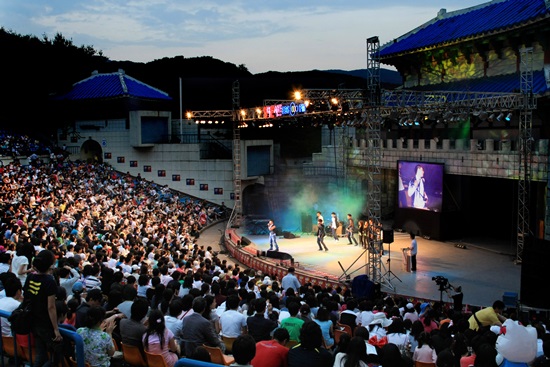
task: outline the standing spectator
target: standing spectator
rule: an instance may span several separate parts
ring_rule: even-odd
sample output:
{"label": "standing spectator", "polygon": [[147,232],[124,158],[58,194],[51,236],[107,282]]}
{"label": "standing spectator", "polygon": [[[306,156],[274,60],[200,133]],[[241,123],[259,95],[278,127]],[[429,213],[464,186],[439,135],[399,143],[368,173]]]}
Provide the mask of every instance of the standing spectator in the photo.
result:
{"label": "standing spectator", "polygon": [[294,267],[290,267],[289,266],[287,275],[284,276],[281,281],[281,288],[282,286],[284,292],[286,292],[288,288],[292,288],[297,293],[301,285],[299,281],[295,275],[295,269]]}
{"label": "standing spectator", "polygon": [[150,353],[162,355],[168,367],[173,367],[179,358],[180,348],[173,334],[169,329],[165,327],[164,317],[161,311],[157,309],[155,309],[150,312],[148,319],[148,326],[143,338],[143,342],[144,350]]}
{"label": "standing spectator", "polygon": [[43,250],[33,259],[33,265],[37,272],[28,276],[24,288],[25,299],[29,298],[32,311],[31,322],[31,333],[33,334],[35,341],[36,354],[34,362],[34,366],[42,366],[49,362],[48,354],[53,348],[54,344],[62,341],[63,339],[59,331],[55,302],[57,287],[56,281],[52,275],[52,267],[54,263],[54,254],[48,250]]}
{"label": "standing spectator", "polygon": [[32,272],[32,268],[29,268],[30,261],[29,258],[34,256],[34,247],[28,243],[24,244],[20,243],[16,245],[16,252],[12,259],[11,266],[11,271],[19,278],[20,282],[24,285],[28,274]]}

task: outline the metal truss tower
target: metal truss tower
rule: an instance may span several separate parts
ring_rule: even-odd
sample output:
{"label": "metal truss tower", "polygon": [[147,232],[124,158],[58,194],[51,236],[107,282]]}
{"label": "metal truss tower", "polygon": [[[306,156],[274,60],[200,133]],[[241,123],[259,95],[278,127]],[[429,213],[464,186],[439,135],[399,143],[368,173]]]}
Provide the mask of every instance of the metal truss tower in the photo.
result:
{"label": "metal truss tower", "polygon": [[530,227],[530,215],[529,211],[530,197],[530,192],[532,173],[532,145],[534,140],[532,136],[532,112],[536,107],[536,101],[533,95],[533,48],[525,48],[520,50],[520,91],[523,97],[523,105],[520,112],[519,127],[519,142],[520,146],[518,150],[519,155],[518,164],[518,206],[517,229],[517,242],[516,263],[521,265],[523,256],[523,251],[525,243],[532,234]]}
{"label": "metal truss tower", "polygon": [[[367,207],[369,219],[372,219],[373,227],[371,231],[371,239],[369,244],[367,274],[374,283],[382,284],[383,280],[381,255],[382,257],[382,252],[381,233],[382,229],[381,216],[381,159],[382,155],[381,142],[381,127],[382,119],[380,113],[381,98],[380,75],[380,60],[379,56],[380,48],[379,37],[371,37],[366,40],[367,54],[367,86],[368,100],[370,111],[366,119],[366,131],[367,135],[366,148],[367,194]],[[393,288],[388,281],[385,285]]]}
{"label": "metal truss tower", "polygon": [[242,203],[241,154],[241,145],[239,123],[241,117],[240,112],[240,84],[238,80],[233,82],[232,88],[233,130],[233,160],[234,168],[233,172],[234,176],[234,194],[235,198],[234,203],[234,207],[231,220],[228,222],[240,227],[242,219]]}

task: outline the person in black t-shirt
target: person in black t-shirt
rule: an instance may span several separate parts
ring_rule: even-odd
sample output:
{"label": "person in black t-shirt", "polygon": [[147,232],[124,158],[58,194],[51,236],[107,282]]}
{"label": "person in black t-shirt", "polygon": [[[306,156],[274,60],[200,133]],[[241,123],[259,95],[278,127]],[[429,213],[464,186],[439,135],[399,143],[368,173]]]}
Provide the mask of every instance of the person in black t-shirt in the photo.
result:
{"label": "person in black t-shirt", "polygon": [[59,331],[55,301],[57,288],[57,284],[52,274],[52,269],[54,262],[54,254],[48,250],[43,250],[33,259],[33,266],[36,272],[27,277],[24,287],[24,297],[30,300],[32,312],[31,331],[35,339],[35,343],[36,353],[34,365],[41,366],[49,362],[48,352],[52,352],[55,345],[60,343],[63,339]]}

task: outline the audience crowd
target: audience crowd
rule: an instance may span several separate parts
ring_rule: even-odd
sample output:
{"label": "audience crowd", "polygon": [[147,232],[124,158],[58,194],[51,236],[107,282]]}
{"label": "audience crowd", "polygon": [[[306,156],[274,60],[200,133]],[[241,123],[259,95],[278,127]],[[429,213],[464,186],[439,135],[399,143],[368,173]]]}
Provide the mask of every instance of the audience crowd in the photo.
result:
{"label": "audience crowd", "polygon": [[[85,358],[91,367],[106,367],[120,362],[122,345],[136,346],[140,351],[162,355],[168,367],[173,367],[183,357],[207,361],[212,360],[204,346],[217,347],[234,357],[236,366],[321,366],[352,367],[359,366],[410,367],[419,362],[431,363],[440,367],[497,367],[496,341],[504,320],[519,318],[500,301],[468,314],[440,302],[413,302],[402,297],[380,294],[364,297],[354,297],[351,289],[326,287],[300,283],[291,267],[282,279],[221,259],[212,247],[199,245],[200,230],[226,216],[226,208],[186,196],[167,187],[119,172],[102,163],[73,162],[54,155],[47,162],[36,159],[29,165],[11,163],[1,167],[0,210],[0,310],[12,312],[24,301],[32,304],[31,342],[36,348],[35,366],[42,366],[75,354],[70,341],[61,339],[59,327],[76,331],[84,340]],[[544,320],[519,320],[524,325],[533,324],[537,331],[537,358],[530,364],[547,367],[550,347]],[[8,320],[1,318],[2,335],[13,335]],[[30,338],[16,336],[23,343]]]}

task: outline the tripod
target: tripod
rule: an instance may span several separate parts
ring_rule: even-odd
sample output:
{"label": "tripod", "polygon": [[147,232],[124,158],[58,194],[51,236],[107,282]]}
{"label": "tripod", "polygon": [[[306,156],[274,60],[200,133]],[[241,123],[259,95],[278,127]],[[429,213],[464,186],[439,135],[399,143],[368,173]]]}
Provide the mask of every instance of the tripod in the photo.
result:
{"label": "tripod", "polygon": [[401,282],[402,282],[400,278],[391,271],[391,243],[388,243],[388,257],[387,261],[388,265],[388,269],[385,275],[383,276],[387,276],[389,280],[390,282],[393,276],[394,279],[396,279]]}

